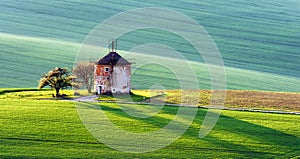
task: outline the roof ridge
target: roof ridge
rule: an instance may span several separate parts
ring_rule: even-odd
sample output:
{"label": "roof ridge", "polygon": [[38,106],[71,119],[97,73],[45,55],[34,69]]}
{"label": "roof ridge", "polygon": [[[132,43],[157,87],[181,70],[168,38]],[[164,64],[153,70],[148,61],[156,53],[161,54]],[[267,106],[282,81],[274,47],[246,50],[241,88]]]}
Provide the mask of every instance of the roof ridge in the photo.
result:
{"label": "roof ridge", "polygon": [[97,64],[100,65],[131,65],[131,63],[129,62],[116,52],[114,51],[112,51],[110,52],[102,58],[99,60],[98,60]]}

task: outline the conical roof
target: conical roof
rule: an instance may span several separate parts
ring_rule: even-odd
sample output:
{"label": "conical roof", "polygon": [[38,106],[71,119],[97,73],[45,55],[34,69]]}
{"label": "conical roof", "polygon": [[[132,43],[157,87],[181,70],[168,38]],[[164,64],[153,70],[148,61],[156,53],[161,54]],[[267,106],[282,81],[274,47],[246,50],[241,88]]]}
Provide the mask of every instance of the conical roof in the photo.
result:
{"label": "conical roof", "polygon": [[105,56],[98,61],[97,64],[100,65],[131,65],[131,63],[129,62],[118,54],[119,53],[113,52],[111,52]]}

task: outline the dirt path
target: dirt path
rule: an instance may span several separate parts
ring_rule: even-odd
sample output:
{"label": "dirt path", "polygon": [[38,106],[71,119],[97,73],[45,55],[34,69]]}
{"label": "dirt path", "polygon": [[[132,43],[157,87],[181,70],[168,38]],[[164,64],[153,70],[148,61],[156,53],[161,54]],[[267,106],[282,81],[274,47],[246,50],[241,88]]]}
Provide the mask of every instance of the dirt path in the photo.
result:
{"label": "dirt path", "polygon": [[95,95],[91,95],[93,96],[85,96],[77,98],[71,99],[72,101],[83,102],[97,102],[97,99],[96,101],[97,96]]}

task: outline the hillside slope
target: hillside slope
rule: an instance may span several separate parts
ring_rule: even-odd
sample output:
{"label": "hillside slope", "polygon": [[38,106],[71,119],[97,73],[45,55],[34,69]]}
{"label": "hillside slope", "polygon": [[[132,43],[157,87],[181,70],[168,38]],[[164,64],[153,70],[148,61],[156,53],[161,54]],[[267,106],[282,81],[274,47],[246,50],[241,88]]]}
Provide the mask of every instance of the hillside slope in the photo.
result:
{"label": "hillside slope", "polygon": [[[35,87],[41,74],[57,66],[72,66],[78,50],[87,34],[99,23],[105,19],[119,12],[138,7],[162,7],[179,11],[193,18],[207,30],[214,40],[223,58],[226,67],[227,79],[227,88],[232,89],[246,89],[300,92],[299,52],[300,48],[300,18],[299,1],[289,0],[284,3],[277,0],[265,2],[260,0],[248,1],[237,1],[233,0],[227,1],[199,1],[195,0],[183,1],[160,1],[142,2],[130,0],[124,2],[114,1],[83,1],[79,0],[73,1],[36,1],[32,0],[22,1],[16,1],[2,0],[0,7],[0,51],[0,87]],[[157,42],[176,48],[190,61],[197,62],[196,71],[201,88],[210,89],[208,71],[201,58],[196,56],[196,52],[188,44],[178,42],[176,38],[167,34],[151,30],[142,30],[121,37],[119,41],[118,50],[128,51],[133,47],[146,43]],[[147,67],[142,69],[133,76],[134,87],[144,89],[148,86],[157,83],[172,87],[169,82],[173,78],[164,74],[160,75],[159,71]],[[148,78],[149,83],[137,79]],[[169,71],[167,75],[173,73]],[[145,69],[150,71],[144,72]]]}

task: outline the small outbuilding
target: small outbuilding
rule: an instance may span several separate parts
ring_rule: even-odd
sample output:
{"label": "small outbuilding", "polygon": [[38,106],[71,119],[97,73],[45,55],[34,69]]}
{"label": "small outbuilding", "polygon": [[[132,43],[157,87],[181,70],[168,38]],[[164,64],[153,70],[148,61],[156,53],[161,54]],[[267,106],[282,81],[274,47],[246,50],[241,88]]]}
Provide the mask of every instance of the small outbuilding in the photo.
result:
{"label": "small outbuilding", "polygon": [[114,48],[114,42],[112,42],[112,50],[105,56],[95,63],[94,74],[94,90],[96,94],[126,94],[130,93],[131,85],[131,80],[130,82],[131,74],[131,63],[118,54]]}

